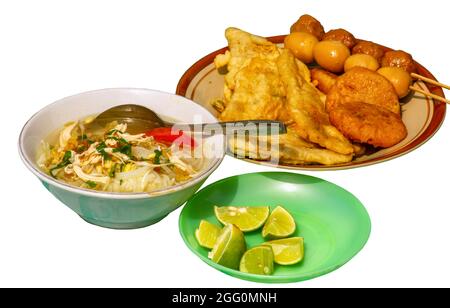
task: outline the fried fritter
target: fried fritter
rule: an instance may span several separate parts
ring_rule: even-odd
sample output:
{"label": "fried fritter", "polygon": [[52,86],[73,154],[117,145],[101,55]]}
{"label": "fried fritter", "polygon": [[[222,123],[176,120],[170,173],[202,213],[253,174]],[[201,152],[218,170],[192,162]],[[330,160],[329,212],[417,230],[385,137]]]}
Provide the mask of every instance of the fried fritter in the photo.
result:
{"label": "fried fritter", "polygon": [[397,144],[407,136],[407,130],[399,115],[378,106],[359,102],[349,102],[338,106],[330,111],[330,121],[335,126],[347,137],[353,141],[370,144],[376,147],[387,148]]}
{"label": "fried fritter", "polygon": [[334,74],[323,69],[317,68],[313,68],[315,69],[311,69],[311,79],[312,81],[320,91],[326,94],[328,94],[332,88],[335,84],[338,78],[338,76]]}
{"label": "fried fritter", "polygon": [[261,136],[257,138],[247,138],[242,136],[230,138],[229,142],[230,150],[236,155],[253,159],[265,161],[279,161],[283,163],[297,165],[319,164],[328,165],[333,165],[347,163],[353,159],[353,155],[345,155],[321,148],[314,144],[306,141],[296,134],[293,129],[288,129],[288,133],[277,137],[273,137]]}
{"label": "fried fritter", "polygon": [[361,102],[378,106],[386,109],[398,115],[400,114],[400,107],[398,98],[394,86],[384,77],[377,73],[361,67],[356,67],[339,77],[335,85],[328,94],[326,102],[326,108],[329,113],[334,109],[343,104],[357,102]]}
{"label": "fried fritter", "polygon": [[293,55],[290,51],[285,49],[281,51],[281,54],[277,61],[278,70],[282,81],[285,87],[287,100],[286,107],[290,115],[291,119],[295,121],[296,127],[296,131],[298,135],[307,140],[316,143],[325,148],[341,154],[353,154],[354,150],[352,145],[335,127],[331,125],[323,104],[318,93],[315,88],[304,79],[298,72],[298,68]]}
{"label": "fried fritter", "polygon": [[228,41],[230,50],[227,64],[228,72],[225,78],[224,99],[225,107],[219,118],[223,121],[230,121],[254,119],[254,120],[261,119],[274,120],[279,118],[279,113],[283,106],[284,94],[284,88],[279,78],[277,66],[275,61],[279,55],[278,47],[265,39],[235,28],[228,28],[226,31],[226,37]]}
{"label": "fried fritter", "polygon": [[279,118],[281,110],[283,106],[284,88],[278,76],[278,71],[275,63],[270,63],[259,58],[260,57],[254,57],[249,64],[236,74],[235,78],[236,84],[234,91],[231,96],[231,99],[219,117],[223,121],[232,121],[253,119],[254,120],[262,119],[271,120],[275,120]]}

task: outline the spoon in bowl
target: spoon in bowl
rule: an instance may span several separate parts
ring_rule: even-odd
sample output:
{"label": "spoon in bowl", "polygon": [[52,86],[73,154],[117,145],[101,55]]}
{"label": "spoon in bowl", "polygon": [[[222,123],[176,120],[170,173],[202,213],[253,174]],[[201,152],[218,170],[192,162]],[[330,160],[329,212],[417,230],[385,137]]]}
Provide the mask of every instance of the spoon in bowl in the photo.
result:
{"label": "spoon in bowl", "polygon": [[232,133],[244,131],[249,134],[267,135],[274,134],[286,134],[286,127],[283,122],[279,121],[265,120],[253,120],[194,124],[187,124],[171,123],[160,118],[155,112],[148,108],[140,105],[128,104],[113,107],[101,113],[91,122],[86,125],[87,130],[104,127],[109,123],[115,121],[127,124],[127,129],[131,134],[136,134],[150,131],[157,128],[168,128],[177,125],[184,127],[188,127],[191,132],[205,136],[209,136],[217,133],[216,131],[227,133]]}

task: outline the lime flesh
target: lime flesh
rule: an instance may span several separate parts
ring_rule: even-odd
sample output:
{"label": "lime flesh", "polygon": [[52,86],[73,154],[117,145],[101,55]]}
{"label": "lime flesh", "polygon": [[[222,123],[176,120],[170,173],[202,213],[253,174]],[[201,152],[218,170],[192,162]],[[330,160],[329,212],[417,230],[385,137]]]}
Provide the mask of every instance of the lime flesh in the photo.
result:
{"label": "lime flesh", "polygon": [[270,209],[266,206],[262,207],[234,207],[236,206],[219,207],[215,206],[215,213],[216,217],[223,225],[233,224],[239,228],[242,232],[248,232],[256,230],[263,226],[269,216]]}
{"label": "lime flesh", "polygon": [[211,260],[216,263],[229,268],[234,269],[238,269],[242,255],[246,252],[246,244],[243,232],[240,229],[233,225],[229,224],[223,228],[212,250],[208,255]]}
{"label": "lime flesh", "polygon": [[214,246],[221,231],[221,228],[203,219],[200,223],[199,227],[195,232],[195,236],[200,246],[204,247],[205,248],[212,249]]}
{"label": "lime flesh", "polygon": [[281,265],[291,265],[296,264],[302,261],[304,257],[304,239],[301,237],[295,237],[291,238],[284,239],[271,241],[263,244],[265,246],[271,247],[273,251],[274,255],[274,262]]}
{"label": "lime flesh", "polygon": [[240,263],[240,271],[242,272],[259,275],[272,275],[274,270],[274,256],[273,252],[271,248],[267,246],[260,246],[251,249],[246,252],[243,256]]}
{"label": "lime flesh", "polygon": [[296,224],[292,216],[282,207],[278,206],[270,215],[265,224],[263,228],[262,234],[264,238],[271,238],[276,239],[285,238],[290,236],[294,233],[296,228]]}

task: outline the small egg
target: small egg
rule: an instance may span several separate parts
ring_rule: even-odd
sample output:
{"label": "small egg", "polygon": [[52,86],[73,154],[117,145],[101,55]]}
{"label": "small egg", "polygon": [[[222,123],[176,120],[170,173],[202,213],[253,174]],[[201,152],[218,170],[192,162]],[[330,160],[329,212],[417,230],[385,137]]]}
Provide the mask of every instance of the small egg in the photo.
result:
{"label": "small egg", "polygon": [[376,71],[390,81],[393,85],[400,99],[408,95],[410,91],[410,87],[412,83],[412,79],[409,73],[403,69],[398,67],[384,67]]}
{"label": "small egg", "polygon": [[294,32],[285,37],[284,46],[292,52],[296,58],[303,62],[307,64],[314,62],[314,48],[319,41],[315,36],[309,33],[303,32]]}
{"label": "small egg", "polygon": [[347,72],[353,68],[356,67],[362,67],[368,69],[372,71],[377,71],[379,67],[379,63],[378,62],[373,56],[365,54],[355,54],[351,56],[346,60],[344,67],[345,72]]}
{"label": "small egg", "polygon": [[322,41],[315,45],[314,52],[314,58],[317,63],[322,67],[327,70],[334,73],[340,73],[344,70],[344,66],[345,62],[350,55],[350,50],[342,43],[338,41]]}

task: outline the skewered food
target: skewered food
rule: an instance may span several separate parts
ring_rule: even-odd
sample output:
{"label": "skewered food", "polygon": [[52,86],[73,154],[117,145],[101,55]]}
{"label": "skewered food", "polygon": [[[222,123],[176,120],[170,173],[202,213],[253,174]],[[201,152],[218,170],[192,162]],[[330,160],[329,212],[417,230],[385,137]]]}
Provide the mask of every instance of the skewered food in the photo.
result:
{"label": "skewered food", "polygon": [[290,34],[285,38],[284,43],[285,48],[289,49],[293,53],[296,58],[305,63],[308,64],[312,63],[314,60],[314,48],[319,41],[315,36],[309,33],[303,32],[295,32]]}
{"label": "skewered food", "polygon": [[412,81],[411,75],[401,68],[395,67],[383,67],[378,70],[378,73],[388,79],[393,85],[399,98],[406,97],[410,92],[410,88]]}
{"label": "skewered food", "polygon": [[381,64],[381,60],[385,54],[385,50],[379,45],[375,43],[367,41],[360,41],[354,46],[352,50],[352,54],[364,54],[372,56]]}
{"label": "skewered food", "polygon": [[298,20],[298,21],[293,24],[290,29],[290,33],[297,32],[304,32],[309,33],[313,35],[319,40],[321,40],[325,32],[323,27],[321,23],[316,19],[313,17],[309,15],[302,15]]}
{"label": "skewered food", "polygon": [[387,51],[381,61],[382,67],[398,67],[403,69],[409,73],[414,73],[418,70],[417,69],[415,62],[410,54],[400,50],[396,51]]}
{"label": "skewered food", "polygon": [[344,66],[345,62],[350,55],[350,50],[342,43],[338,41],[321,41],[315,46],[314,51],[314,57],[316,61],[320,66],[329,71],[335,73],[340,73],[344,70]]}
{"label": "skewered food", "polygon": [[346,61],[344,67],[345,72],[349,71],[355,67],[361,67],[366,68],[370,70],[375,71],[379,68],[379,64],[377,60],[372,56],[364,54],[354,54],[356,55],[351,55]]}
{"label": "skewered food", "polygon": [[351,50],[357,43],[356,39],[355,38],[351,33],[346,30],[342,29],[334,29],[336,30],[331,30],[324,34],[322,38],[323,41],[327,41],[329,40],[334,41],[338,41],[342,43],[348,48]]}

